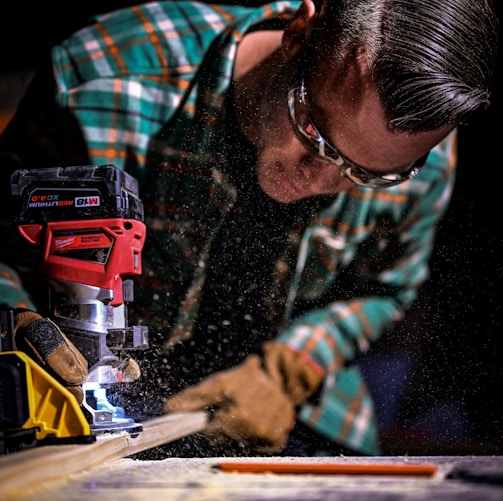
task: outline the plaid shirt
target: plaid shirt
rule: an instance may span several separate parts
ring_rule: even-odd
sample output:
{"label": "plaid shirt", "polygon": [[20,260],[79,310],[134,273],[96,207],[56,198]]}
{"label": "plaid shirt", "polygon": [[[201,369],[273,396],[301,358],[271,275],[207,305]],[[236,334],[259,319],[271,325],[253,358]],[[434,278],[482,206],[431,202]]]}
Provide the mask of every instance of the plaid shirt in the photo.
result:
{"label": "plaid shirt", "polygon": [[[153,2],[98,16],[94,23],[76,33],[52,50],[52,63],[57,85],[56,104],[78,122],[91,164],[114,164],[138,178],[148,232],[143,254],[143,275],[137,279],[133,314],[170,341],[189,338],[197,313],[211,242],[235,201],[236,189],[228,175],[229,146],[224,103],[230,83],[237,45],[250,26],[268,19],[288,19],[300,4],[282,1],[255,8],[210,5],[190,2]],[[319,401],[302,405],[297,417],[320,433],[364,454],[379,454],[379,449],[373,405],[354,358],[404,315],[428,275],[428,261],[432,251],[437,223],[448,205],[454,181],[455,155],[455,134],[433,149],[423,170],[413,179],[395,187],[375,190],[358,187],[349,192],[310,200],[291,226],[285,248],[275,266],[271,304],[278,340],[303,353],[326,374]],[[48,127],[38,124],[37,137],[45,136],[46,163],[55,165],[78,162],[72,140],[54,149]],[[12,268],[0,267],[0,294],[10,304],[32,306]]]}

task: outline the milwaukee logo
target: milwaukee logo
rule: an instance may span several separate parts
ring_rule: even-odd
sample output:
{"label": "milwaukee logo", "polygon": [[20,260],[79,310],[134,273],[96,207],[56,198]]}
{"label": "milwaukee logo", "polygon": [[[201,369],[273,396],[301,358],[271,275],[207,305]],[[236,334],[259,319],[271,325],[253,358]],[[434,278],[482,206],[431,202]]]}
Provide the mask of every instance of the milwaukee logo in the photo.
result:
{"label": "milwaukee logo", "polygon": [[75,237],[67,237],[65,238],[58,238],[54,240],[54,249],[59,250],[67,247],[72,245],[75,241]]}
{"label": "milwaukee logo", "polygon": [[78,207],[84,207],[99,206],[100,204],[100,197],[98,196],[92,196],[87,197],[76,197],[75,200],[75,206]]}

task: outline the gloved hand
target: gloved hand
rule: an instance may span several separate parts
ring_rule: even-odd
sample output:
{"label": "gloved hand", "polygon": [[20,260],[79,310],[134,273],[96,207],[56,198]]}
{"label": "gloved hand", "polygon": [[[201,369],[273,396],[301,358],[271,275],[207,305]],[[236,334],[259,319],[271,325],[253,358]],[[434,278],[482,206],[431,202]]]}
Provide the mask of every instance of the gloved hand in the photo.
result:
{"label": "gloved hand", "polygon": [[262,355],[250,355],[240,364],[230,369],[210,375],[197,385],[188,388],[166,400],[163,407],[166,412],[185,412],[208,409],[212,412],[203,433],[215,444],[224,445],[233,440],[244,446],[253,446],[259,452],[279,452],[286,444],[295,420],[295,407],[314,393],[322,381],[322,371],[299,353],[282,343],[272,341],[264,344]]}
{"label": "gloved hand", "polygon": [[27,354],[67,388],[76,398],[80,406],[83,400],[83,391],[81,386],[88,374],[88,365],[86,360],[74,345],[62,332],[56,324],[49,319],[43,317],[37,313],[29,310],[16,310],[15,315],[15,321],[14,330],[17,349]]}

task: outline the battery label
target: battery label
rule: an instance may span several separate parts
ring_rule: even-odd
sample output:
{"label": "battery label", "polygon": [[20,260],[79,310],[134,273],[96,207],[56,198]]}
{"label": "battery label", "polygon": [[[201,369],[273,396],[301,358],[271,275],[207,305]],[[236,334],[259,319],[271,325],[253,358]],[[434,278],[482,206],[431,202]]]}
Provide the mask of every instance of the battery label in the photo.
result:
{"label": "battery label", "polygon": [[59,194],[55,194],[51,195],[31,195],[27,208],[32,209],[51,207],[62,207],[75,206],[76,208],[83,207],[95,207],[100,206],[100,197],[98,196],[75,197],[74,199],[60,199]]}

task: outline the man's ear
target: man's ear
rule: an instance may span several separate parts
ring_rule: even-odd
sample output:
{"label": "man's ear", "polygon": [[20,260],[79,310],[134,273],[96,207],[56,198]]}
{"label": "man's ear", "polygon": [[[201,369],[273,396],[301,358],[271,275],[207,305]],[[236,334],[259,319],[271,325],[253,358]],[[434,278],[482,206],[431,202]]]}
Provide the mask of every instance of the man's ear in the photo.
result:
{"label": "man's ear", "polygon": [[287,59],[294,57],[302,50],[307,42],[317,14],[315,4],[313,0],[303,0],[302,3],[294,15],[285,29],[283,35],[281,48],[284,56]]}

